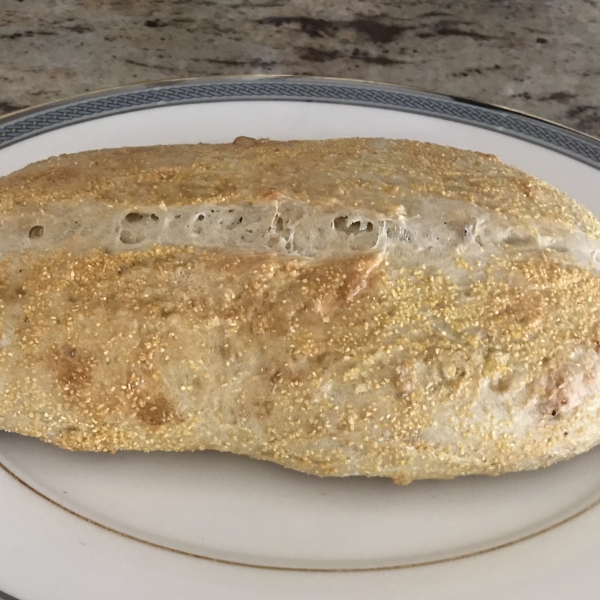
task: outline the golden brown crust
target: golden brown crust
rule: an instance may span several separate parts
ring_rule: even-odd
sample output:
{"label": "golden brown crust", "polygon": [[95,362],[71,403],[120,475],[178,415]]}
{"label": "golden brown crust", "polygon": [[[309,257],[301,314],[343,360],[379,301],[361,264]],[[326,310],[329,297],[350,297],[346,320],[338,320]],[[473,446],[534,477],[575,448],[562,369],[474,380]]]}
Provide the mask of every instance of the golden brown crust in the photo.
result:
{"label": "golden brown crust", "polygon": [[[384,175],[361,154],[370,144],[361,140],[316,143],[314,150],[330,182],[348,183],[356,172],[371,183],[344,193],[345,200],[368,189],[379,214],[391,214],[399,201],[416,210],[421,195],[439,193],[427,215],[409,215],[399,222],[407,231],[395,241],[333,255],[322,249],[309,257],[290,252],[187,245],[142,245],[137,250],[108,253],[95,245],[74,252],[71,241],[42,249],[33,241],[1,262],[0,426],[72,449],[93,450],[186,450],[210,448],[246,454],[313,474],[387,476],[402,484],[415,479],[538,468],[586,450],[600,440],[600,278],[590,255],[599,245],[590,234],[598,227],[587,212],[544,184],[526,179],[534,194],[518,196],[515,180],[526,177],[487,156],[407,142],[374,142],[370,149],[386,155],[388,173],[401,148],[405,159],[397,169],[421,182],[391,195],[382,192]],[[102,167],[91,171],[93,201],[114,202],[118,189],[97,183],[110,167],[123,176],[118,193],[125,210],[156,206],[170,188],[149,188],[142,166],[153,157],[166,168],[188,168],[192,150],[208,158],[208,148],[182,147],[88,153],[33,166],[6,179],[2,199],[6,219],[18,219],[7,207],[18,200],[29,211],[56,198],[78,215],[83,163],[102,154]],[[261,185],[274,167],[273,148],[284,154],[279,174],[296,181],[286,170],[293,156],[302,168],[310,144],[242,143],[234,148],[217,147],[211,164],[237,178],[238,196],[209,196],[210,205],[244,200],[266,202]],[[249,175],[221,165],[228,153],[255,151],[255,173]],[[327,202],[327,192],[306,181],[294,204]],[[332,175],[326,157],[337,148],[339,165],[356,158]],[[349,233],[346,220],[339,239],[359,237],[359,227]],[[460,169],[477,165],[482,169],[468,180]],[[330,201],[346,214],[352,209],[337,196]],[[196,179],[179,171],[181,190]],[[62,187],[41,191],[61,174]],[[532,216],[544,213],[543,236]],[[416,164],[426,159],[427,172],[417,173]],[[141,205],[141,190],[155,194]],[[129,179],[138,168],[139,184]]]}
{"label": "golden brown crust", "polygon": [[[495,473],[550,461],[557,447],[576,444],[576,433],[566,441],[563,434],[584,426],[591,406],[576,407],[582,392],[565,390],[565,384],[578,376],[564,366],[578,351],[592,381],[598,378],[595,346],[585,355],[585,340],[599,340],[600,285],[596,276],[565,265],[550,254],[529,261],[510,256],[492,267],[496,272],[509,273],[511,282],[493,276],[467,290],[468,301],[460,301],[461,292],[441,273],[411,270],[392,281],[378,254],[325,262],[198,251],[193,248],[157,248],[148,251],[110,256],[98,251],[86,256],[53,255],[13,266],[3,288],[4,298],[20,267],[21,322],[12,344],[0,353],[5,378],[2,411],[6,427],[71,448],[93,450],[218,448],[268,459],[316,474],[378,474],[406,480],[481,472]],[[495,393],[486,400],[481,391],[487,381]],[[530,283],[527,295],[521,286],[522,277]],[[471,452],[470,461],[458,460]]]}

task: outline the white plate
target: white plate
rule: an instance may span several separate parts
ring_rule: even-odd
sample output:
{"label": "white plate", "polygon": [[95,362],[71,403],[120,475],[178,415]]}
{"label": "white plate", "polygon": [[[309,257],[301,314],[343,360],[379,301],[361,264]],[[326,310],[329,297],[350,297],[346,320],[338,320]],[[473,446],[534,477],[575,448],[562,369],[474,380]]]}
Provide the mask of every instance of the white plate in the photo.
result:
{"label": "white plate", "polygon": [[[472,477],[446,482],[419,482],[403,488],[377,479],[322,480],[249,459],[210,452],[97,455],[66,452],[31,439],[0,432],[0,590],[22,600],[53,600],[121,598],[300,599],[408,598],[413,599],[597,598],[600,581],[600,449],[542,471],[490,478]],[[246,78],[176,82],[105,92],[18,114],[0,121],[0,176],[54,154],[104,147],[191,142],[227,142],[240,135],[278,139],[374,136],[417,139],[494,153],[507,162],[551,182],[600,214],[600,142],[533,118],[456,99],[375,84],[290,78]]]}

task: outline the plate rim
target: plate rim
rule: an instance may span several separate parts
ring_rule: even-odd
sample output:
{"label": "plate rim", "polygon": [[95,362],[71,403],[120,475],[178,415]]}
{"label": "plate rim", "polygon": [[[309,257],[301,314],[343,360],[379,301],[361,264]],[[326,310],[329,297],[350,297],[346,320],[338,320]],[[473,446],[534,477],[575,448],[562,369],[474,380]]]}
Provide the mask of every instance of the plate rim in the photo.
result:
{"label": "plate rim", "polygon": [[[592,510],[600,506],[600,496],[594,499],[580,509],[557,521],[516,538],[491,546],[446,557],[419,561],[388,565],[364,567],[301,567],[264,564],[225,559],[184,550],[148,540],[120,530],[85,516],[53,499],[27,482],[15,473],[0,460],[0,468],[16,482],[45,501],[84,522],[103,530],[134,542],[138,542],[150,547],[178,555],[209,562],[257,570],[304,573],[371,573],[391,571],[398,571],[462,561],[466,559],[489,554],[508,548],[541,536],[573,521]],[[2,600],[2,593],[0,589],[0,600]]]}
{"label": "plate rim", "polygon": [[[213,76],[158,80],[101,89],[18,110],[0,117],[0,150],[37,135],[78,123],[139,110],[186,104],[234,101],[292,101],[341,104],[370,107],[424,115],[465,124],[497,132],[548,148],[600,170],[600,138],[526,112],[468,98],[395,84],[347,78],[301,76],[284,74],[261,75]],[[176,98],[165,97],[167,91],[177,92],[188,93]],[[117,98],[128,104],[119,106],[104,104]]]}

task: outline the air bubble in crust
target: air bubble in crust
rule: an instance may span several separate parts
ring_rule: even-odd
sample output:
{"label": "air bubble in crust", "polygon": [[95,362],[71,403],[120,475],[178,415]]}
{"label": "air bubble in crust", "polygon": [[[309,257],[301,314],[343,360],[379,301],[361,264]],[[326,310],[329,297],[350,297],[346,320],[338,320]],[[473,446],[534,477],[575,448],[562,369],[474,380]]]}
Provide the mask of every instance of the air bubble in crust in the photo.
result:
{"label": "air bubble in crust", "polygon": [[31,239],[37,239],[41,238],[44,234],[44,227],[40,225],[34,225],[30,230],[28,236]]}
{"label": "air bubble in crust", "polygon": [[128,245],[141,243],[147,239],[148,235],[152,236],[156,228],[160,222],[159,216],[155,213],[148,213],[133,211],[126,214],[121,221],[121,230],[119,236],[121,242]]}
{"label": "air bubble in crust", "polygon": [[155,222],[159,222],[159,217],[154,213],[146,214],[138,212],[129,212],[124,218],[125,223],[130,225],[141,224],[145,221],[149,220]]}
{"label": "air bubble in crust", "polygon": [[123,230],[121,233],[119,238],[122,243],[127,244],[138,244],[144,241],[145,236],[143,232],[139,232],[128,230]]}
{"label": "air bubble in crust", "polygon": [[192,230],[194,234],[198,235],[202,234],[203,230],[203,226],[202,223],[206,218],[205,214],[200,213],[202,214],[198,214],[192,226]]}
{"label": "air bubble in crust", "polygon": [[131,212],[132,213],[128,213],[125,217],[125,221],[128,223],[137,223],[142,221],[144,217],[141,213]]}
{"label": "air bubble in crust", "polygon": [[519,232],[514,230],[510,230],[507,235],[503,238],[504,243],[511,245],[527,245],[532,243],[536,240],[533,236],[528,234]]}
{"label": "air bubble in crust", "polygon": [[[229,222],[226,226],[227,230],[232,230],[242,223],[243,219],[242,215],[240,217]],[[234,212],[231,210],[227,212]]]}
{"label": "air bubble in crust", "polygon": [[346,236],[349,249],[356,251],[368,251],[376,246],[379,238],[379,234],[383,231],[384,224],[378,220],[376,229],[374,222],[364,217],[357,215],[341,215],[333,219],[332,224],[332,228],[337,232]]}
{"label": "air bubble in crust", "polygon": [[348,235],[356,235],[365,232],[372,232],[374,227],[372,221],[366,221],[364,227],[360,219],[352,220],[351,222],[348,216],[339,216],[334,219],[333,224],[334,229]]}

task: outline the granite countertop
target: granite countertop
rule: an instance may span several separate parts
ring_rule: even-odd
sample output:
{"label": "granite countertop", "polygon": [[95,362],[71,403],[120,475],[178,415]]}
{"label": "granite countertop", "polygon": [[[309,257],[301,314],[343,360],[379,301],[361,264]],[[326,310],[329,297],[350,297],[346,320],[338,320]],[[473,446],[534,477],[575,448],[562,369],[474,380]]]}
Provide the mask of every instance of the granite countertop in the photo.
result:
{"label": "granite countertop", "polygon": [[514,107],[600,137],[600,0],[467,0],[447,1],[345,0],[341,3],[299,0],[2,0],[0,19],[0,114],[96,89],[154,80],[213,75],[275,73],[355,78],[394,83]]}

